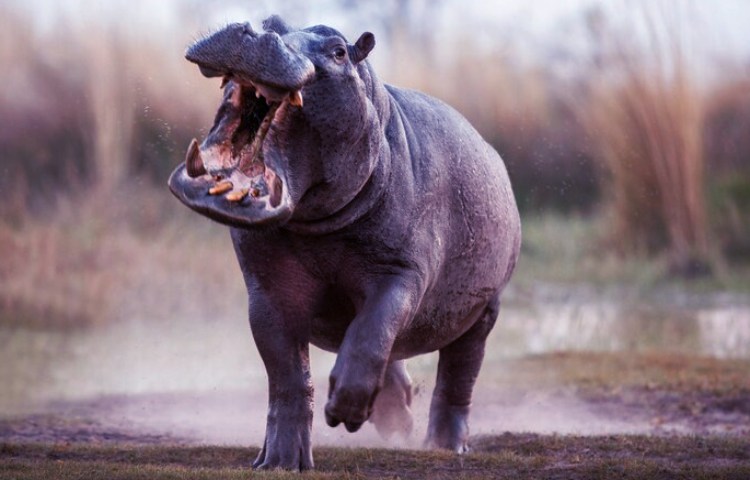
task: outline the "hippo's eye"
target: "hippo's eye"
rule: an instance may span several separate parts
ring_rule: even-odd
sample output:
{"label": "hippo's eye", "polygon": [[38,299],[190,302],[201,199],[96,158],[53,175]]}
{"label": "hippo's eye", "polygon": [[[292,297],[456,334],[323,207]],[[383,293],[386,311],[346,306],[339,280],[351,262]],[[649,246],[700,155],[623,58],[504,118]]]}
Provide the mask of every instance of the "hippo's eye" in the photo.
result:
{"label": "hippo's eye", "polygon": [[341,61],[345,59],[347,53],[346,49],[342,46],[338,46],[334,48],[332,53],[334,57],[337,61]]}

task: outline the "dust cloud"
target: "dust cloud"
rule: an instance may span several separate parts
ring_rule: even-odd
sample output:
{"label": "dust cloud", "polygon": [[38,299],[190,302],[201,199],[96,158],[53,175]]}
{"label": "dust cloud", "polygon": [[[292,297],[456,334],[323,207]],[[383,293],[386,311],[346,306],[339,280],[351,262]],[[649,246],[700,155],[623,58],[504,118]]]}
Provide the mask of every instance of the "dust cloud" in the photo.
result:
{"label": "dust cloud", "polygon": [[[44,414],[80,418],[117,431],[168,436],[189,442],[236,445],[259,445],[263,440],[267,402],[267,378],[248,326],[244,296],[239,280],[229,286],[219,280],[209,281],[209,292],[201,291],[202,279],[179,278],[171,280],[174,293],[155,288],[151,270],[147,271],[151,281],[125,295],[115,318],[98,326],[66,330],[22,328],[0,328],[0,410],[4,417]],[[664,349],[730,357],[746,357],[747,342],[721,343],[729,326],[745,341],[750,327],[748,302],[717,300],[662,309],[647,305],[637,308],[583,295],[561,298],[549,295],[524,302],[508,303],[488,341],[484,366],[475,390],[471,426],[473,435],[519,432],[573,434],[636,433],[650,431],[649,420],[610,415],[564,388],[543,389],[521,385],[522,372],[513,372],[512,359],[553,351],[610,351]],[[437,354],[421,356],[407,361],[416,392],[412,407],[416,427],[411,438],[382,439],[370,423],[352,435],[341,426],[333,430],[325,425],[323,412],[334,355],[311,348],[313,379],[316,388],[313,441],[319,445],[420,447],[426,433],[429,404],[436,370]],[[227,267],[219,264],[215,278],[219,279]],[[206,298],[227,298],[222,302],[206,303]]]}
{"label": "dust cloud", "polygon": [[[96,328],[67,332],[20,332],[7,344],[16,346],[16,363],[41,373],[22,375],[26,382],[16,389],[15,407],[5,405],[4,411],[15,415],[50,414],[93,421],[105,428],[137,435],[164,435],[193,443],[229,445],[260,445],[263,440],[267,402],[267,379],[243,312],[239,309],[232,314],[210,320],[181,317],[172,320],[119,322]],[[594,434],[643,431],[648,426],[613,422],[594,412],[574,395],[557,392],[524,392],[495,385],[480,378],[476,388],[471,424],[472,434],[496,434],[508,431],[520,432]],[[437,354],[418,357],[408,362],[416,391],[412,407],[416,429],[409,438],[380,438],[372,424],[366,423],[358,433],[350,434],[341,426],[333,430],[325,424],[323,412],[327,393],[327,377],[335,359],[334,355],[312,348],[311,359],[316,391],[313,436],[315,445],[420,448],[426,434],[428,411],[437,361]],[[504,368],[503,358],[492,352],[483,368],[490,371]],[[490,351],[501,348],[499,338],[507,333],[501,329],[490,338]]]}

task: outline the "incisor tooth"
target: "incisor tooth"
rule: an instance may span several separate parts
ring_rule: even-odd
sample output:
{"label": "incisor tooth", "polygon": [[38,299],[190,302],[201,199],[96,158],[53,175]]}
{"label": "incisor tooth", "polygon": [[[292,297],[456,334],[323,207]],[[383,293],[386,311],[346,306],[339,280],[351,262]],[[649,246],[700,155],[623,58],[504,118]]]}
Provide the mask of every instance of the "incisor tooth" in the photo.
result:
{"label": "incisor tooth", "polygon": [[228,201],[233,202],[237,202],[241,201],[244,197],[248,195],[248,189],[244,188],[237,191],[235,191],[228,193],[225,197]]}
{"label": "incisor tooth", "polygon": [[222,181],[209,189],[208,193],[211,195],[219,195],[227,192],[233,189],[233,184],[229,181]]}
{"label": "incisor tooth", "polygon": [[290,103],[295,106],[299,107],[303,107],[303,98],[301,93],[302,92],[298,90],[291,93],[290,94]]}

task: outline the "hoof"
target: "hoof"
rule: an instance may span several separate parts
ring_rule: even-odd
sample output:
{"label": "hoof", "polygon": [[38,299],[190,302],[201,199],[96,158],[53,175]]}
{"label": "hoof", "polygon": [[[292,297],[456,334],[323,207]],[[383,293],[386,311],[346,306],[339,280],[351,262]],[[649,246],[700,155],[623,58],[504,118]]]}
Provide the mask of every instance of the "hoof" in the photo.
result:
{"label": "hoof", "polygon": [[348,432],[353,433],[359,430],[363,424],[365,422],[345,422],[345,427]]}

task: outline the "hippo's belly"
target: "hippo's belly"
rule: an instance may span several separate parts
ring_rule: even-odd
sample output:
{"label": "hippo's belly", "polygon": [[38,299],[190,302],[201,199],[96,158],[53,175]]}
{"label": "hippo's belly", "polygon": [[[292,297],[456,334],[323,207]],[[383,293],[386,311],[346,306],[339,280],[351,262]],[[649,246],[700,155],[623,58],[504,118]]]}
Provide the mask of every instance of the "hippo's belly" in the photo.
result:
{"label": "hippo's belly", "polygon": [[[471,229],[466,227],[466,219],[455,212],[451,215],[454,221],[449,222],[437,215],[420,231],[431,234],[425,236],[422,252],[428,250],[432,253],[423,257],[432,257],[435,261],[422,264],[428,272],[428,287],[415,315],[397,337],[391,354],[391,359],[401,359],[435,351],[449,344],[466,332],[480,316],[489,302],[499,294],[507,282],[509,274],[509,264],[514,261],[514,249],[511,245],[515,242],[512,217],[507,222],[497,221],[495,214],[487,217],[486,213],[480,218],[469,218]],[[311,331],[311,340],[314,345],[329,351],[336,352],[343,341],[346,331],[356,314],[356,309],[345,284],[329,290],[319,304],[320,308],[313,316]]]}

